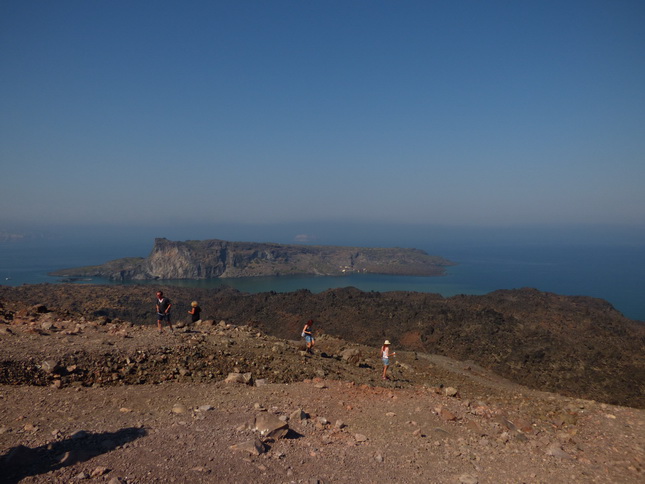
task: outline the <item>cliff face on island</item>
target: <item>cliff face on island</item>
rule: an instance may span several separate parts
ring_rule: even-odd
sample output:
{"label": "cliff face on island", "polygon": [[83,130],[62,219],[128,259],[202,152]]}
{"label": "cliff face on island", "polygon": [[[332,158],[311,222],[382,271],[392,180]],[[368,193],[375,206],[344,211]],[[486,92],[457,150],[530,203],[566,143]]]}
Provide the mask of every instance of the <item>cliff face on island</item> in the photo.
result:
{"label": "cliff face on island", "polygon": [[172,241],[158,237],[148,258],[127,258],[111,261],[101,265],[61,270],[51,274],[62,277],[102,277],[117,281],[167,279],[201,279],[287,275],[339,275],[353,273],[367,273],[401,275],[436,276],[445,274],[445,267],[454,263],[417,249],[391,248],[366,248],[331,246],[313,246],[242,242],[232,242],[216,239],[201,241]]}

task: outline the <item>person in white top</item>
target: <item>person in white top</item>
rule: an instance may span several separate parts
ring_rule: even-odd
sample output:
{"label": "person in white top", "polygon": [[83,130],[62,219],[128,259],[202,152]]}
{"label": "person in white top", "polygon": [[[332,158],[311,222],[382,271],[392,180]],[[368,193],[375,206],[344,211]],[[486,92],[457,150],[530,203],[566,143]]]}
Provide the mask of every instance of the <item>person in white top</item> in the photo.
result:
{"label": "person in white top", "polygon": [[380,356],[383,362],[384,366],[383,370],[382,379],[384,380],[388,379],[387,374],[387,370],[389,366],[389,358],[396,356],[396,352],[390,353],[390,343],[387,339],[382,346],[380,352]]}

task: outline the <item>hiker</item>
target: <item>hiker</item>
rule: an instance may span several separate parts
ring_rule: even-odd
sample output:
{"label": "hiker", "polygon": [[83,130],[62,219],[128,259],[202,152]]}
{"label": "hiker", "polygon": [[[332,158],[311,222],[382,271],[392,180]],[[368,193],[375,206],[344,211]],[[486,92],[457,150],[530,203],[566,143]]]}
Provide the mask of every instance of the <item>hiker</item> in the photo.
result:
{"label": "hiker", "polygon": [[309,353],[313,353],[313,347],[315,344],[315,339],[314,339],[312,326],[314,321],[310,319],[305,325],[302,332],[302,336],[305,338],[306,346],[306,351]]}
{"label": "hiker", "polygon": [[162,321],[166,321],[169,327],[171,332],[173,332],[173,329],[170,318],[170,310],[172,306],[170,299],[164,296],[162,291],[158,291],[156,294],[157,300],[156,299],[157,322],[159,334],[163,332]]}
{"label": "hiker", "polygon": [[383,370],[382,379],[384,380],[388,379],[387,374],[387,370],[390,364],[389,360],[390,356],[394,357],[397,354],[394,352],[390,354],[390,344],[389,340],[385,340],[385,341],[381,348],[380,353],[381,358],[384,366]]}
{"label": "hiker", "polygon": [[201,309],[199,306],[197,301],[193,301],[191,304],[191,309],[187,312],[191,315],[192,321],[193,324],[201,319],[200,313],[201,315]]}

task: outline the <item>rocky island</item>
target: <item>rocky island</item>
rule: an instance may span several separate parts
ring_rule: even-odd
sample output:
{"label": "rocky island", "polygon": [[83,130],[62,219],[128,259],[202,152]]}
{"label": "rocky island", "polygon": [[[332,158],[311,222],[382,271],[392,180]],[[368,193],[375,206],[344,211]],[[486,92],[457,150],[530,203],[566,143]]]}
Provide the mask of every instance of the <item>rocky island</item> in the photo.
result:
{"label": "rocky island", "polygon": [[197,241],[173,241],[163,238],[157,238],[149,257],[124,258],[111,261],[101,265],[60,270],[50,274],[59,277],[101,277],[117,281],[135,280],[202,279],[288,275],[311,275],[334,276],[353,273],[365,273],[399,275],[434,276],[445,275],[445,267],[455,264],[441,257],[431,256],[422,250],[405,248],[378,248],[292,245],[271,243],[233,242],[216,239]]}

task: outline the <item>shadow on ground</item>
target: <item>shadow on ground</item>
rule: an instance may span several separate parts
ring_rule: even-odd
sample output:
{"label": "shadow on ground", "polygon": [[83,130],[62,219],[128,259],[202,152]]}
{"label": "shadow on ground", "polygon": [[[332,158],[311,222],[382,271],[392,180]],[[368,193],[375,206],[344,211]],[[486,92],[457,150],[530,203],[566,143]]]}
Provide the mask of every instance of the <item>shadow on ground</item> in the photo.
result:
{"label": "shadow on ground", "polygon": [[139,428],[124,428],[115,432],[93,433],[81,431],[64,440],[33,448],[20,445],[12,448],[6,453],[0,457],[0,482],[10,484],[16,483],[26,477],[44,474],[80,462],[86,461],[101,454],[109,452],[122,445],[147,435],[146,430]]}

